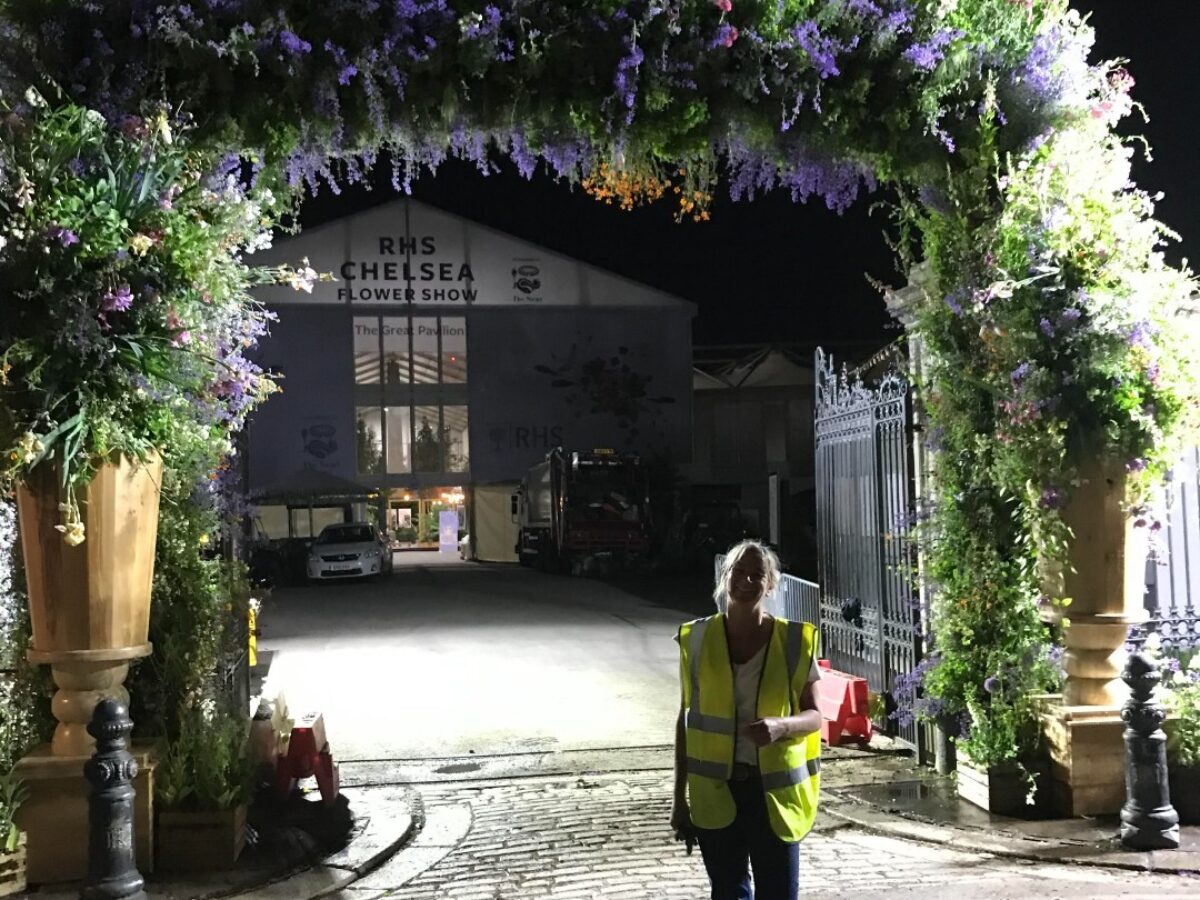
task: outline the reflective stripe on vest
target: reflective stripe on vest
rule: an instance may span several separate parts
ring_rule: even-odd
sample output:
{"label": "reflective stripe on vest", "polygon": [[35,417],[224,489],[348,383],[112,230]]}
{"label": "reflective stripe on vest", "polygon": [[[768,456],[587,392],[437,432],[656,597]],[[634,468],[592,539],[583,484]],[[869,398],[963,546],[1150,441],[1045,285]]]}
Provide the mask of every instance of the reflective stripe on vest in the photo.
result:
{"label": "reflective stripe on vest", "polygon": [[762,774],[762,781],[764,789],[768,791],[783,787],[798,785],[819,773],[820,767],[820,758],[806,760],[798,767],[787,770]]}

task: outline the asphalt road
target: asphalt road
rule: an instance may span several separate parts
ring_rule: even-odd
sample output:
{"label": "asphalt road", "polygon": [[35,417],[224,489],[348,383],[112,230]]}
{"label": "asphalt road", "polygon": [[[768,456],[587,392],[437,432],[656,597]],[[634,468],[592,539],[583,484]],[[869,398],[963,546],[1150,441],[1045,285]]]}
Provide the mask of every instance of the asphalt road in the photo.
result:
{"label": "asphalt road", "polygon": [[332,748],[339,760],[387,759],[665,744],[671,742],[678,699],[677,625],[709,607],[700,585],[690,614],[593,579],[552,576],[517,567],[462,562],[433,553],[397,553],[395,574],[375,582],[343,582],[277,589],[260,617],[260,647],[273,655],[263,694],[269,698],[282,690],[293,714],[312,709],[323,711]]}

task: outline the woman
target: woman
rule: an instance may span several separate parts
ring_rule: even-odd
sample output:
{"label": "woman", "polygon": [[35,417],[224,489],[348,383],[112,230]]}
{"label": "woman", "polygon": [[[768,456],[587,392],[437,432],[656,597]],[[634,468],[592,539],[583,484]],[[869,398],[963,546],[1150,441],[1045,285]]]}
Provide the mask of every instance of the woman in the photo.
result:
{"label": "woman", "polygon": [[671,822],[678,840],[698,841],[712,887],[711,900],[795,900],[798,896],[799,841],[810,831],[815,817],[819,790],[820,718],[813,697],[813,682],[818,679],[816,627],[776,618],[763,609],[763,599],[777,587],[780,578],[778,558],[758,541],[744,541],[731,548],[723,562],[714,594],[719,606],[723,595],[728,598],[727,611],[682,625],[676,639],[680,643],[682,702],[676,729],[675,798]]}

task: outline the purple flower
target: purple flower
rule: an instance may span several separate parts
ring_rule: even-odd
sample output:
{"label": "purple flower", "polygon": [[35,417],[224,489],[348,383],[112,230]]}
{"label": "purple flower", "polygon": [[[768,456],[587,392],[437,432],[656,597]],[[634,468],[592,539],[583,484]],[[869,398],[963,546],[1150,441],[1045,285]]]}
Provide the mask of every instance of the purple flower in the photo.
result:
{"label": "purple flower", "polygon": [[280,44],[283,49],[294,56],[310,53],[313,47],[310,42],[304,40],[293,32],[287,29],[283,29],[279,35]]}
{"label": "purple flower", "polygon": [[1039,328],[1045,336],[1052,338],[1055,336],[1056,332],[1055,326],[1050,322],[1048,318],[1042,317],[1039,323]]}
{"label": "purple flower", "polygon": [[127,283],[123,283],[114,291],[107,292],[102,301],[102,309],[106,312],[123,312],[129,310],[133,303],[133,299],[130,287]]}
{"label": "purple flower", "polygon": [[917,69],[923,71],[931,71],[943,60],[945,53],[944,48],[958,38],[963,36],[964,32],[958,29],[941,29],[929,38],[927,42],[917,43],[905,50],[902,56]]}
{"label": "purple flower", "polygon": [[796,27],[793,32],[793,37],[807,56],[818,77],[823,80],[841,74],[837,63],[837,52],[843,48],[835,41],[822,36],[816,21],[810,20]]}
{"label": "purple flower", "polygon": [[353,77],[358,74],[358,70],[356,66],[352,64],[347,64],[340,69],[338,76],[338,83],[341,85],[348,85]]}
{"label": "purple flower", "polygon": [[710,49],[714,49],[720,47],[731,48],[738,38],[738,29],[729,23],[723,22],[719,27],[716,35],[709,45]]}
{"label": "purple flower", "polygon": [[53,225],[48,229],[48,236],[52,239],[57,240],[64,249],[80,242],[77,234],[70,229],[61,226]]}
{"label": "purple flower", "polygon": [[1147,461],[1143,458],[1134,458],[1126,463],[1126,470],[1129,472],[1139,472],[1144,470],[1147,466]]}
{"label": "purple flower", "polygon": [[990,694],[994,694],[999,690],[1000,686],[999,680],[995,674],[987,677],[983,683],[984,690]]}
{"label": "purple flower", "polygon": [[1033,368],[1029,362],[1023,362],[1012,371],[1010,375],[1011,380],[1014,387],[1020,386]]}
{"label": "purple flower", "polygon": [[1131,347],[1149,347],[1156,330],[1146,321],[1142,321],[1135,324],[1131,330],[1127,340]]}
{"label": "purple flower", "polygon": [[1060,326],[1072,326],[1079,322],[1082,315],[1082,310],[1072,307],[1070,307],[1062,311],[1060,318]]}
{"label": "purple flower", "polygon": [[954,315],[961,318],[964,313],[962,302],[969,296],[969,291],[963,287],[945,296],[944,301]]}
{"label": "purple flower", "polygon": [[1047,509],[1059,509],[1064,505],[1066,498],[1065,493],[1057,487],[1051,486],[1044,489],[1041,494],[1040,501],[1041,506]]}

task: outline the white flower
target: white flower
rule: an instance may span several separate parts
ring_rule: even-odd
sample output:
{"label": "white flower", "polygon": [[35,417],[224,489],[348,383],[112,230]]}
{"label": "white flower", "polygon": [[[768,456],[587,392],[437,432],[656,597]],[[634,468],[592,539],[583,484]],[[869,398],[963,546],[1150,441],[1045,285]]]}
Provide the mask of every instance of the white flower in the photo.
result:
{"label": "white flower", "polygon": [[55,529],[64,534],[64,541],[70,546],[77,546],[84,542],[85,538],[85,528],[82,522],[77,519],[66,524],[55,525]]}
{"label": "white flower", "polygon": [[306,256],[302,261],[302,268],[285,271],[284,280],[296,291],[303,291],[311,294],[315,283],[319,278],[318,273],[309,266],[309,261]]}

